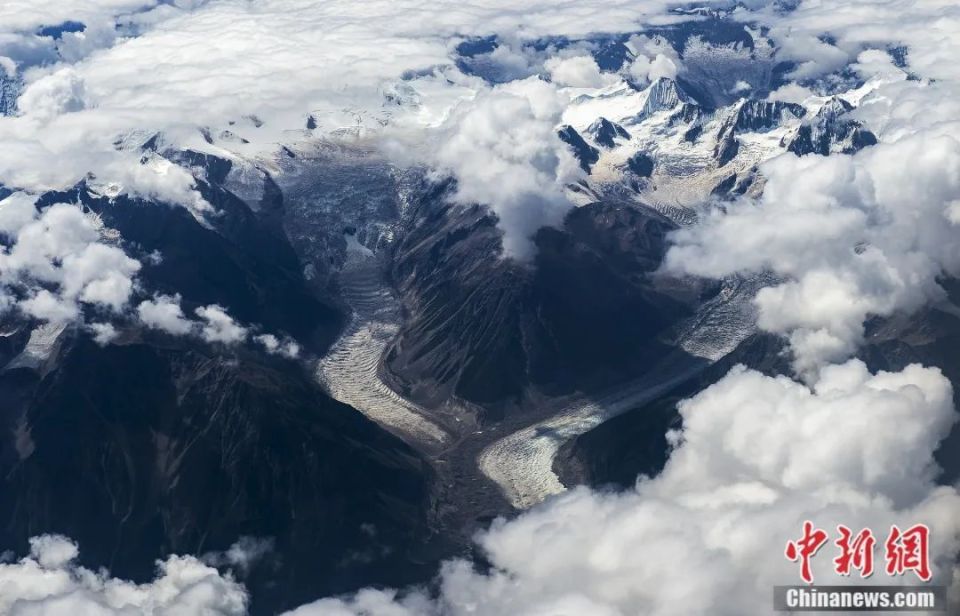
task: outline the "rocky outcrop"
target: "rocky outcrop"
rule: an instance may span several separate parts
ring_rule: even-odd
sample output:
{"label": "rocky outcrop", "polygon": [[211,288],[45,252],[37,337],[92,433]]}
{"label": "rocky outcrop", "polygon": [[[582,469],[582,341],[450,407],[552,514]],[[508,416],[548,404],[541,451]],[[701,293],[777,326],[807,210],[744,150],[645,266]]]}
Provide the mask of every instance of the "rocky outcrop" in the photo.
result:
{"label": "rocky outcrop", "polygon": [[595,143],[606,148],[613,148],[616,144],[616,139],[629,139],[630,135],[628,131],[618,124],[601,117],[588,127],[587,131],[591,136]]}
{"label": "rocky outcrop", "polygon": [[787,150],[801,156],[807,154],[817,154],[826,156],[832,153],[852,154],[866,147],[877,143],[876,136],[858,121],[848,116],[854,108],[851,104],[839,97],[833,97],[823,105],[813,118],[801,125],[786,145]]}
{"label": "rocky outcrop", "polygon": [[593,165],[599,160],[599,150],[588,144],[584,139],[572,126],[567,125],[560,128],[557,132],[558,137],[571,148],[573,155],[578,161],[582,170],[589,174]]}

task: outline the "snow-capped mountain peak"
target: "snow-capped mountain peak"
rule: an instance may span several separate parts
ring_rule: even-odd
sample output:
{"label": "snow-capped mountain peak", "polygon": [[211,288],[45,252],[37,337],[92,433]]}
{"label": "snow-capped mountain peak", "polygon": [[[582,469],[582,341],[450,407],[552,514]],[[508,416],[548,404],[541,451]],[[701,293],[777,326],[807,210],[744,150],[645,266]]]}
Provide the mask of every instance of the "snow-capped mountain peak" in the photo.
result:
{"label": "snow-capped mountain peak", "polygon": [[744,97],[724,107],[712,108],[700,104],[676,79],[660,78],[643,88],[624,82],[589,93],[579,92],[563,114],[562,139],[568,143],[590,176],[584,186],[576,187],[569,197],[580,204],[605,196],[616,196],[649,204],[675,219],[686,219],[687,210],[713,198],[747,192],[755,182],[759,164],[787,151],[799,155],[813,153],[852,152],[877,142],[875,136],[851,115],[855,107],[845,96],[812,97],[803,103]]}

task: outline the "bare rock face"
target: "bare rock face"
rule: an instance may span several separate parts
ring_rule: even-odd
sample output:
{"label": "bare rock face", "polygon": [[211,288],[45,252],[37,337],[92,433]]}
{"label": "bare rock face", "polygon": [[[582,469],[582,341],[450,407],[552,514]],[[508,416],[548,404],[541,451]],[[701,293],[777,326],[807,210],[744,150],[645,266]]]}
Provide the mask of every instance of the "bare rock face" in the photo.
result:
{"label": "bare rock face", "polygon": [[0,116],[7,116],[15,114],[17,107],[17,101],[22,89],[22,82],[18,79],[8,77],[5,73],[0,74]]}

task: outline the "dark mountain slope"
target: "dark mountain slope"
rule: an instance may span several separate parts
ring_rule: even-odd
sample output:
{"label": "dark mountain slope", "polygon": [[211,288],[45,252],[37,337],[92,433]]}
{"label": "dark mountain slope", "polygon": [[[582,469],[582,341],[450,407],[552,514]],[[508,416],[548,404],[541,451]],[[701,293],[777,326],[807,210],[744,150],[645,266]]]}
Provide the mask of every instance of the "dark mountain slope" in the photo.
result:
{"label": "dark mountain slope", "polygon": [[537,255],[533,264],[500,258],[500,235],[494,216],[483,208],[450,206],[443,187],[436,187],[418,202],[394,251],[392,276],[409,317],[385,357],[386,377],[397,390],[431,407],[453,396],[486,406],[497,417],[532,387],[551,394],[601,386],[636,375],[666,348],[656,337],[689,312],[687,304],[674,298],[651,275],[661,260],[664,234],[673,226],[657,213],[626,204],[598,203],[572,210],[562,229],[543,228],[536,237]]}
{"label": "dark mountain slope", "polygon": [[[198,189],[215,210],[206,216],[208,225],[201,224],[185,208],[121,196],[114,199],[93,195],[82,184],[71,191],[47,194],[40,200],[40,206],[59,202],[79,203],[100,215],[107,226],[119,231],[127,250],[145,264],[140,275],[149,291],[169,294],[178,293],[182,296],[184,312],[190,315],[196,306],[218,304],[226,308],[230,315],[244,324],[256,324],[271,332],[289,334],[314,352],[323,352],[336,337],[343,325],[343,316],[332,300],[318,293],[304,278],[300,261],[286,237],[277,214],[283,206],[282,196],[274,191],[269,207],[255,213],[243,201],[219,186],[199,182]],[[152,253],[160,256],[159,260],[148,258]],[[215,162],[206,162],[216,170]]]}
{"label": "dark mountain slope", "polygon": [[0,544],[22,551],[28,537],[54,531],[79,540],[86,564],[109,567],[115,575],[144,579],[152,574],[155,560],[169,553],[194,554],[225,549],[243,535],[274,538],[277,558],[268,557],[249,580],[261,614],[323,594],[341,592],[375,581],[400,584],[415,574],[411,552],[427,535],[429,469],[409,448],[347,406],[326,397],[294,363],[243,356],[221,356],[201,348],[134,339],[104,348],[78,337],[61,356],[58,368],[42,378],[23,369],[0,375],[0,388],[11,405],[3,410],[2,420],[19,439],[5,438],[0,445]]}

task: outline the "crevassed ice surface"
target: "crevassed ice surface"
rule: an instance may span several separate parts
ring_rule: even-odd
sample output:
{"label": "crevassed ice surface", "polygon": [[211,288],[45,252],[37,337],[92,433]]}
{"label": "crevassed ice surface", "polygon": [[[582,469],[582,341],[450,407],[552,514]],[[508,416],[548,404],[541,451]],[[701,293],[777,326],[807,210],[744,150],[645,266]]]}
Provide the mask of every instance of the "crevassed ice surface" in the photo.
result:
{"label": "crevassed ice surface", "polygon": [[378,373],[379,361],[388,344],[397,333],[400,325],[400,312],[399,303],[382,279],[375,255],[368,249],[359,244],[353,236],[348,236],[347,258],[339,278],[343,296],[353,311],[351,320],[343,334],[317,366],[317,377],[332,397],[355,408],[402,439],[420,444],[428,451],[440,451],[449,441],[451,435],[427,419],[417,406],[396,394],[380,380]]}
{"label": "crevassed ice surface", "polygon": [[495,442],[482,451],[478,460],[482,472],[499,486],[512,505],[520,510],[531,507],[552,496],[567,490],[553,470],[553,462],[561,446],[567,441],[589,431],[611,418],[644,404],[678,384],[699,368],[690,368],[690,372],[685,371],[668,380],[654,383],[643,381],[611,394],[593,399],[574,399],[560,406],[552,417],[513,433]]}

